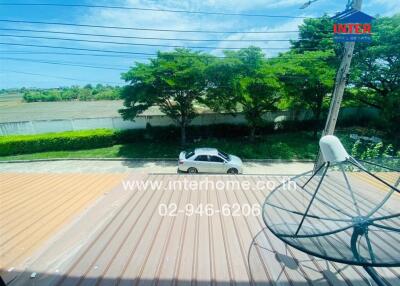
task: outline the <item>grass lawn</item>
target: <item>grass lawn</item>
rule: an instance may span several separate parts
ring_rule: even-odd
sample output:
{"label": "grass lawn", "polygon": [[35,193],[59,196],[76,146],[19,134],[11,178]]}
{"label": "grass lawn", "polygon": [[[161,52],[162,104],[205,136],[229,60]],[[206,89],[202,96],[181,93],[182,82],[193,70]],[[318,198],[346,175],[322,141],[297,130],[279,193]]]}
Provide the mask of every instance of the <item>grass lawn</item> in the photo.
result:
{"label": "grass lawn", "polygon": [[[313,138],[311,132],[298,132],[296,133],[281,133],[264,136],[258,138],[253,142],[248,142],[248,138],[230,138],[220,139],[214,138],[206,139],[188,145],[187,149],[199,147],[216,147],[226,152],[234,154],[246,159],[314,159],[318,150],[317,139]],[[0,157],[0,160],[16,160],[39,159],[64,158],[177,158],[178,154],[182,150],[178,142],[165,142],[144,141],[135,143],[120,145],[116,145],[109,147],[84,150],[70,151],[57,151],[28,154]]]}
{"label": "grass lawn", "polygon": [[[189,143],[186,149],[192,149],[198,147],[214,147],[226,152],[237,155],[244,159],[289,159],[293,160],[304,159],[315,159],[318,151],[318,142],[320,134],[315,139],[310,131],[298,131],[300,132],[280,133],[276,133],[257,137],[254,142],[250,142],[247,137],[235,138],[211,138],[203,139],[195,143]],[[173,158],[177,158],[179,153],[182,149],[177,141],[166,141],[152,140],[148,139],[143,141],[101,148],[97,148],[81,150],[77,150],[55,151],[7,156],[0,157],[0,161],[12,160],[48,159],[61,158]],[[352,127],[339,129],[335,133],[341,140],[345,148],[350,153],[355,141],[348,136],[352,133],[362,134],[370,136],[373,135],[382,136],[376,131],[360,127]],[[386,145],[393,142],[387,138],[382,137]]]}

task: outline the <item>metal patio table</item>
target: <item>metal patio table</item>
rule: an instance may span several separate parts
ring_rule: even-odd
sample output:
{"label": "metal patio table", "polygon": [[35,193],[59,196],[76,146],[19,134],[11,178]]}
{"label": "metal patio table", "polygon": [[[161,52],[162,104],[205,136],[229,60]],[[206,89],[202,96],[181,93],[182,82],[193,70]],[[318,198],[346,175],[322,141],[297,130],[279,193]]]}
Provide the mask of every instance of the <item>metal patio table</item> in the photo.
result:
{"label": "metal patio table", "polygon": [[[320,258],[344,264],[362,266],[378,285],[386,285],[385,281],[380,276],[374,268],[379,267],[400,267],[400,195],[399,186],[400,178],[398,170],[365,161],[360,162],[349,156],[337,138],[332,135],[321,138],[320,145],[325,161],[317,170],[301,174],[283,183],[270,193],[266,199],[263,208],[263,220],[270,231],[285,243],[301,251]],[[369,166],[373,167],[375,171],[371,173]]]}

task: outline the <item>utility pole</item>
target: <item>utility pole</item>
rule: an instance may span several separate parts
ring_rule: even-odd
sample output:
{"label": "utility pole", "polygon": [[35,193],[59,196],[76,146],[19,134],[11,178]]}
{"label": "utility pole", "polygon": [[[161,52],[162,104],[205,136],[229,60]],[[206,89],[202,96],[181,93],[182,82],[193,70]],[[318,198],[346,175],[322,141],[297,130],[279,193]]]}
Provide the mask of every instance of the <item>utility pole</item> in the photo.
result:
{"label": "utility pole", "polygon": [[[334,90],[331,101],[329,111],[324,130],[323,131],[322,136],[329,135],[333,135],[338,117],[343,96],[346,85],[348,75],[352,58],[355,45],[355,42],[345,42],[344,46],[344,50],[340,66],[337,73],[336,78]],[[362,0],[353,0],[350,8],[357,10],[361,10]],[[314,169],[315,171],[322,164],[323,160],[322,155],[320,150],[318,156]]]}

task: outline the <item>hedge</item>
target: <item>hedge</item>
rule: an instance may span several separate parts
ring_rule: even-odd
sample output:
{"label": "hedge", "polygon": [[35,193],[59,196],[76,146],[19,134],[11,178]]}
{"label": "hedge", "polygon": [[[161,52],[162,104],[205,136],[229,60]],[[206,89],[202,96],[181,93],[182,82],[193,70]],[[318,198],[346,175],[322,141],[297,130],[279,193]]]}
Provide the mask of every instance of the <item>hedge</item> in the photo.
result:
{"label": "hedge", "polygon": [[[147,141],[164,143],[174,141],[179,141],[180,135],[180,128],[173,126],[153,127],[148,125],[146,129],[117,130],[101,129],[78,131],[74,131],[33,135],[22,135],[0,136],[0,156],[4,156],[52,151],[77,150],[89,149],[112,146],[116,144],[122,144],[141,141],[145,143]],[[227,124],[215,124],[217,125],[197,126],[187,126],[187,138],[189,142],[196,139],[203,138],[233,138],[244,137],[248,135],[249,129],[247,125]],[[257,134],[264,135],[281,132],[289,132],[313,130],[317,126],[320,131],[323,127],[323,122],[309,121],[286,121],[276,124],[272,123],[268,123],[258,128]],[[345,126],[358,124],[360,125],[367,124],[367,121],[361,122],[339,122],[338,126]]]}
{"label": "hedge", "polygon": [[116,144],[116,137],[114,131],[105,129],[97,129],[95,130],[73,131],[57,133],[52,133],[33,135],[0,136],[0,156],[4,156],[20,154],[32,153],[50,151],[73,150],[97,148],[102,147],[107,147]]}

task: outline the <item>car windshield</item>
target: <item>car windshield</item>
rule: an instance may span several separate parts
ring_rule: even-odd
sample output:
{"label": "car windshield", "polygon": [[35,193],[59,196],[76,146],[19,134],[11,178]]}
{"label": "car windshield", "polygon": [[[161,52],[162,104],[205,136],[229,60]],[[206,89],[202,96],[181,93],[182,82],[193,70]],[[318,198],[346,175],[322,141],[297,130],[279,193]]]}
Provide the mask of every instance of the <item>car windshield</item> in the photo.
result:
{"label": "car windshield", "polygon": [[221,151],[218,151],[218,155],[228,161],[230,161],[230,156],[228,154]]}
{"label": "car windshield", "polygon": [[185,154],[185,158],[187,159],[193,156],[194,155],[194,151],[187,151]]}

